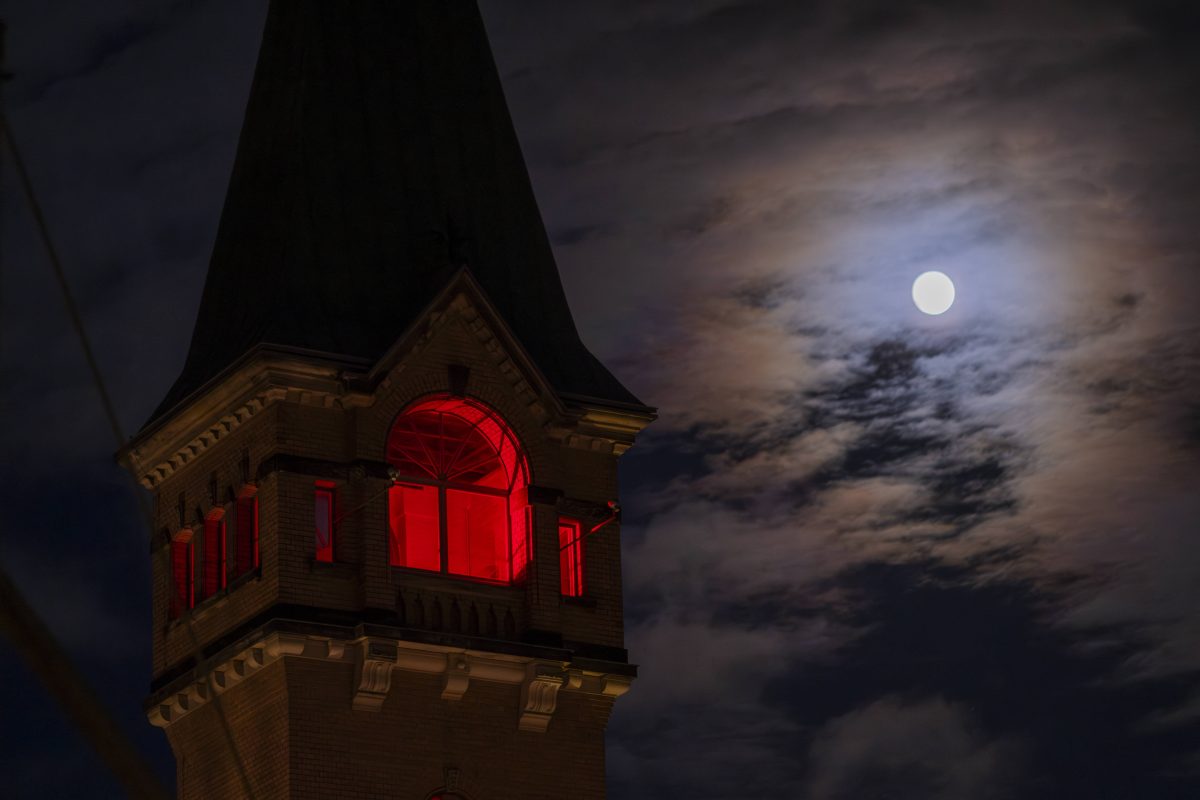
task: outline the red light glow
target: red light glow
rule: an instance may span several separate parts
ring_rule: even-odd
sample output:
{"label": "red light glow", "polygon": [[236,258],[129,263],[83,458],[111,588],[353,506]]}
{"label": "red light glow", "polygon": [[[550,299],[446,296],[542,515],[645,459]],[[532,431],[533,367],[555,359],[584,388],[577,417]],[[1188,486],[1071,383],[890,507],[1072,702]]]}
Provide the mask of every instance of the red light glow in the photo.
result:
{"label": "red light glow", "polygon": [[584,540],[581,523],[576,520],[560,517],[559,524],[560,581],[561,595],[569,597],[580,597],[584,595],[583,552]]}
{"label": "red light glow", "polygon": [[525,576],[528,564],[532,559],[532,548],[530,544],[530,533],[532,529],[532,509],[527,502],[527,493],[521,492],[510,497],[509,502],[511,531],[512,563],[512,580],[517,581],[522,580]]}
{"label": "red light glow", "polygon": [[315,557],[318,562],[332,563],[334,559],[334,524],[335,494],[334,485],[328,482],[321,481],[316,484],[314,500],[315,524]]}
{"label": "red light glow", "polygon": [[447,573],[506,584],[523,577],[529,558],[529,511],[527,502],[528,466],[513,430],[493,411],[475,400],[441,396],[418,402],[397,419],[388,438],[387,459],[403,476],[389,492],[389,558],[392,565]]}
{"label": "red light glow", "polygon": [[235,574],[240,576],[258,567],[259,563],[258,519],[258,502],[255,494],[237,498],[235,508]]}
{"label": "red light glow", "polygon": [[170,615],[172,619],[177,618],[194,605],[193,566],[193,545],[190,539],[177,538],[171,542],[170,550],[172,565],[172,589],[170,609]]}
{"label": "red light glow", "polygon": [[202,600],[212,596],[225,587],[227,566],[226,557],[226,529],[223,516],[218,513],[205,519],[201,544],[202,552],[202,577],[201,596]]}
{"label": "red light glow", "polygon": [[439,490],[435,487],[429,486],[397,484],[389,490],[389,515],[390,519],[389,560],[392,565],[435,571],[440,570],[441,564],[439,524]]}
{"label": "red light glow", "polygon": [[509,526],[507,516],[507,497],[455,490],[446,490],[446,508],[448,551],[448,569],[451,573],[507,583],[510,579]]}

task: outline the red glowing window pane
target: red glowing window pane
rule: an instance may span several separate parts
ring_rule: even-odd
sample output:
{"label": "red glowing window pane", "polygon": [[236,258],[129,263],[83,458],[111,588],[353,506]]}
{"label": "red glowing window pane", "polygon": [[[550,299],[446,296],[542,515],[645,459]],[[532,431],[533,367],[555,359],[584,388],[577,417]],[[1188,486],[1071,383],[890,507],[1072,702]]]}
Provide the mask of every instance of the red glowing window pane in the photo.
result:
{"label": "red glowing window pane", "polygon": [[528,482],[524,460],[510,430],[481,405],[465,399],[444,398],[422,402],[398,418],[388,439],[388,461],[405,475],[486,487],[506,491],[524,487]]}
{"label": "red glowing window pane", "polygon": [[532,510],[525,502],[525,493],[521,492],[519,497],[515,495],[509,499],[509,511],[511,530],[512,576],[514,581],[522,580],[526,574],[532,551],[530,539],[532,530]]}
{"label": "red glowing window pane", "polygon": [[257,497],[252,495],[238,498],[235,507],[235,573],[240,576],[258,567],[259,559],[258,504]]}
{"label": "red glowing window pane", "polygon": [[315,518],[315,557],[317,561],[331,563],[334,559],[334,525],[335,491],[332,485],[323,482],[318,484],[315,490],[315,500],[314,504]]}
{"label": "red glowing window pane", "polygon": [[487,494],[454,490],[446,490],[448,569],[450,573],[486,580],[508,582],[510,578],[509,530],[506,498]]}
{"label": "red glowing window pane", "polygon": [[172,619],[177,618],[194,605],[193,568],[193,546],[190,540],[172,540],[170,552],[172,565],[172,589],[170,607],[170,615]]}
{"label": "red glowing window pane", "polygon": [[205,519],[201,541],[202,571],[201,600],[210,597],[225,586],[226,562],[226,530],[223,517]]}
{"label": "red glowing window pane", "polygon": [[389,560],[392,565],[427,570],[438,571],[441,567],[439,512],[439,489],[433,486],[395,485],[389,491]]}
{"label": "red glowing window pane", "polygon": [[581,522],[561,517],[559,523],[560,569],[560,582],[562,595],[570,597],[579,597],[583,595],[584,588],[583,573],[583,536]]}

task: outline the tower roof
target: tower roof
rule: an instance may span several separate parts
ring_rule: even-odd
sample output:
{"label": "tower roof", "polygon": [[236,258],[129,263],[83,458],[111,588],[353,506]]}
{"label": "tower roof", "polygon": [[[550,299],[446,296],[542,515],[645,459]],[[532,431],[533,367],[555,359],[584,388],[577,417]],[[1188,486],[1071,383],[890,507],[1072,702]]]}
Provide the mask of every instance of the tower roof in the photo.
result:
{"label": "tower roof", "polygon": [[272,0],[238,150],[189,352],[182,372],[153,416],[156,420],[256,345],[271,344],[373,360],[381,356],[462,265],[466,265],[556,391],[621,403],[639,402],[583,345],[575,329],[475,0]]}

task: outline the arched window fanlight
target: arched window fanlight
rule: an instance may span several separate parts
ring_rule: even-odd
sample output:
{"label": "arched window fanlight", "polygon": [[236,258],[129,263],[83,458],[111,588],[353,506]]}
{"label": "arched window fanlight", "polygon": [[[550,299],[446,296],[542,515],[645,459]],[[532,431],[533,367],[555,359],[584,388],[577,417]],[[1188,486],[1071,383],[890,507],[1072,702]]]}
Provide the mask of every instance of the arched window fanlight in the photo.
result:
{"label": "arched window fanlight", "polygon": [[528,467],[524,453],[511,429],[494,410],[473,399],[440,395],[419,401],[404,411],[394,423],[387,444],[387,459],[399,475],[389,493],[389,558],[391,565],[445,573],[499,583],[510,583],[523,578],[529,558]]}

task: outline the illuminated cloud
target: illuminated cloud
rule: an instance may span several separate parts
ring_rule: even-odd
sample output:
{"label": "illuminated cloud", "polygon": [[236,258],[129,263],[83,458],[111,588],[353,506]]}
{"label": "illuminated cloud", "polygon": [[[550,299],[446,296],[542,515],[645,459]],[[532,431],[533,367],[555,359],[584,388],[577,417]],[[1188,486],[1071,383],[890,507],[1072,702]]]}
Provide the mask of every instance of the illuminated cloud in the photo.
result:
{"label": "illuminated cloud", "polygon": [[[1200,780],[1200,614],[1200,364],[1197,199],[1200,189],[1198,20],[1193,4],[1168,0],[1040,3],[741,0],[484,1],[483,8],[574,312],[585,339],[662,418],[622,461],[628,645],[643,674],[611,720],[612,797],[855,796],[884,785],[900,797],[1194,796]],[[70,3],[70,16],[13,8],[11,30],[53,30],[12,41],[21,73],[7,97],[60,241],[127,427],[143,420],[181,362],[236,139],[263,9],[231,0],[161,9]],[[101,597],[95,627],[105,632],[130,580],[147,585],[141,541],[113,554],[103,543],[127,536],[134,514],[114,501],[105,429],[64,321],[33,240],[14,235],[6,244],[4,368],[5,449],[7,508],[22,508],[37,480],[87,484],[95,528],[73,515],[53,518],[82,564],[76,587],[31,593],[56,622],[79,595]],[[908,298],[913,277],[929,268],[952,275],[959,297],[944,317],[922,318]],[[40,564],[59,557],[61,542],[33,537],[3,553]],[[86,641],[86,619],[62,623],[69,642]],[[145,687],[130,676],[124,692],[135,707]],[[28,229],[17,211],[5,231]]]}

